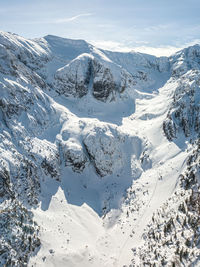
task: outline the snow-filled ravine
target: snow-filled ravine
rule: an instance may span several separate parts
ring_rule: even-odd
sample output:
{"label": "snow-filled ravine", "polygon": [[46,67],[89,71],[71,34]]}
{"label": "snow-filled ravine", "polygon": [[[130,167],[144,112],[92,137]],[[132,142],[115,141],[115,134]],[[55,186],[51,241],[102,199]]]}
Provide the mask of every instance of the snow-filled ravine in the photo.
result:
{"label": "snow-filled ravine", "polygon": [[[85,267],[161,266],[160,261],[167,266],[189,266],[189,261],[183,252],[177,252],[172,260],[164,248],[162,257],[154,251],[149,241],[154,224],[155,215],[166,203],[170,203],[170,211],[180,210],[177,206],[177,201],[172,201],[181,189],[180,201],[190,194],[181,183],[184,177],[192,168],[196,168],[193,177],[199,177],[196,152],[193,161],[187,162],[198,140],[199,124],[200,46],[194,46],[183,50],[170,57],[157,57],[139,53],[121,53],[101,50],[82,40],[73,40],[50,36],[32,40],[28,40],[15,34],[0,32],[0,178],[0,266],[28,266]],[[196,261],[200,255],[195,251],[192,255],[192,261]],[[168,247],[175,248],[171,239]],[[164,225],[168,219],[163,212]],[[145,259],[145,251],[150,251],[147,258]],[[161,249],[155,238],[156,248]],[[175,258],[181,253],[180,259]],[[154,260],[152,252],[156,255]]]}
{"label": "snow-filled ravine", "polygon": [[[130,146],[137,150],[130,163],[123,163],[122,173],[100,178],[96,178],[91,170],[78,174],[63,167],[62,170],[61,183],[50,179],[46,180],[42,185],[41,200],[39,207],[33,210],[36,220],[41,227],[40,232],[42,245],[37,255],[31,258],[30,265],[43,266],[120,266],[129,265],[133,256],[132,250],[141,245],[143,230],[151,218],[154,211],[172,195],[177,186],[179,174],[183,171],[187,154],[183,149],[176,144],[168,142],[162,131],[162,124],[166,115],[167,107],[166,100],[173,89],[168,84],[157,93],[145,99],[137,99],[135,113],[123,118],[118,128],[124,135],[128,135],[131,141],[126,146],[126,153],[130,152]],[[79,123],[71,118],[66,125],[73,132],[73,136],[80,135]],[[142,168],[137,162],[137,158],[144,150],[144,164]],[[91,124],[95,124],[97,120],[93,119],[82,118],[83,121],[87,119]],[[103,203],[108,211],[103,215],[101,211]],[[140,139],[147,141],[142,147]],[[120,165],[119,158],[116,165]],[[112,128],[118,125],[112,124]],[[137,255],[134,260],[137,262]]]}

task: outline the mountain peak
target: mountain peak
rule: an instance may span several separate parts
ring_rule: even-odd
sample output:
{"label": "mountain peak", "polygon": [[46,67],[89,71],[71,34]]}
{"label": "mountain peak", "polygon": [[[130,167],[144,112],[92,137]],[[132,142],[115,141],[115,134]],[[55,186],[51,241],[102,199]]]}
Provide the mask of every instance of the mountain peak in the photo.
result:
{"label": "mountain peak", "polygon": [[67,46],[67,44],[74,45],[81,45],[85,46],[88,45],[86,46],[91,45],[84,40],[82,39],[71,39],[63,37],[61,37],[54,35],[45,35],[47,36],[42,37],[49,42],[59,42],[64,44],[64,42]]}

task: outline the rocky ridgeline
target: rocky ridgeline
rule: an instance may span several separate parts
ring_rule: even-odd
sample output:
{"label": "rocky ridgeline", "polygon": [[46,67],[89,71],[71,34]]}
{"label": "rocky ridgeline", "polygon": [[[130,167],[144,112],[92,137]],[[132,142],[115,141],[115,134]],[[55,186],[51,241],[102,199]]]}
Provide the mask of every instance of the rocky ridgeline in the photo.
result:
{"label": "rocky ridgeline", "polygon": [[200,96],[199,90],[200,84],[200,48],[198,45],[183,50],[175,55],[172,61],[172,82],[174,81],[178,83],[174,92],[172,102],[166,119],[163,123],[163,129],[166,136],[170,141],[177,137],[180,132],[184,133],[185,137],[196,138],[199,134],[200,127],[199,112],[200,108],[199,104]]}
{"label": "rocky ridgeline", "polygon": [[186,138],[187,137],[195,137],[195,132],[197,136],[200,128],[199,111],[200,109],[199,104],[200,94],[199,96],[200,76],[200,72],[197,70],[191,70],[184,74],[179,81],[179,84],[174,93],[172,105],[171,106],[166,119],[163,124],[163,129],[168,139],[172,140],[177,137],[177,136],[182,130]]}

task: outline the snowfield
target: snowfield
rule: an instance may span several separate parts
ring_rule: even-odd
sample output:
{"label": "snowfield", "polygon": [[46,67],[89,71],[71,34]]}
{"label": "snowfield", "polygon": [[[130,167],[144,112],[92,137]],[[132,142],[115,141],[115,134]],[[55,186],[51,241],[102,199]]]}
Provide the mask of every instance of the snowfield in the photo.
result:
{"label": "snowfield", "polygon": [[[0,241],[0,265],[5,266],[113,267],[132,266],[198,266],[199,252],[198,247],[190,258],[176,259],[176,265],[172,265],[175,261],[166,248],[154,259],[148,242],[150,237],[148,233],[150,227],[156,227],[153,222],[156,212],[169,202],[169,214],[179,210],[177,204],[189,194],[181,184],[181,177],[186,173],[188,166],[188,158],[193,152],[199,134],[199,89],[200,49],[198,45],[183,50],[168,58],[164,57],[159,58],[141,53],[121,53],[101,50],[82,40],[71,40],[53,36],[32,40],[27,40],[15,34],[0,32],[0,151],[1,155],[0,166],[0,223],[2,227]],[[15,206],[20,206],[25,215],[13,215],[13,227],[3,224],[7,213],[17,214]],[[197,156],[192,164],[196,167],[194,175],[198,176]],[[182,194],[178,201],[174,196],[181,190]],[[8,202],[14,203],[7,212]],[[16,238],[21,239],[22,243],[17,243]],[[164,223],[167,215],[163,213]],[[159,242],[154,241],[156,249]],[[184,246],[185,240],[180,239]]]}

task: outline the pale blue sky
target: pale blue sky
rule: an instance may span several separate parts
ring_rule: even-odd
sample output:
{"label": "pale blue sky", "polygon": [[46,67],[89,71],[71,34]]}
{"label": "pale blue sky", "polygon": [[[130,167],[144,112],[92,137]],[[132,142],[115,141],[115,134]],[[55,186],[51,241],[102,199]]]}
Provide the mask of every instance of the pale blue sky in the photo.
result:
{"label": "pale blue sky", "polygon": [[[200,0],[69,0],[5,0],[7,1],[0,0],[0,29],[4,31],[10,31],[29,38],[41,37],[50,34],[56,35],[68,38],[84,39],[103,48],[119,50],[124,50],[135,49],[139,51],[161,54],[166,54],[193,43],[200,43]],[[158,48],[156,53],[155,48]]]}

